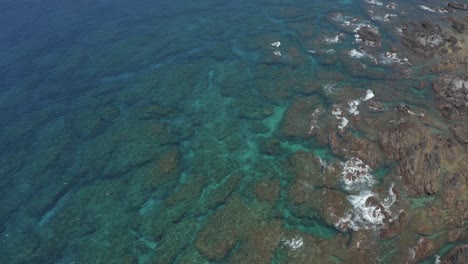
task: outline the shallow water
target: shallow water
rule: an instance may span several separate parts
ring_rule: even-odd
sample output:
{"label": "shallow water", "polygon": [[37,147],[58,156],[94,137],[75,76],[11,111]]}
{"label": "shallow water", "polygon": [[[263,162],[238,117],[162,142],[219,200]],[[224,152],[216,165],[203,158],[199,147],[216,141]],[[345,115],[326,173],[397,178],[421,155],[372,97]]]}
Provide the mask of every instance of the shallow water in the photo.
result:
{"label": "shallow water", "polygon": [[[325,163],[339,165],[347,159],[334,152],[315,134],[318,129],[333,134],[344,121],[331,114],[336,104],[349,123],[345,127],[358,138],[376,138],[371,129],[360,129],[346,103],[360,99],[358,118],[370,119],[379,114],[369,110],[365,95],[369,88],[388,111],[402,102],[437,117],[431,89],[413,90],[421,80],[432,77],[401,44],[396,29],[406,19],[433,15],[417,6],[437,3],[414,0],[399,4],[389,22],[374,20],[367,14],[371,4],[359,0],[349,1],[180,1],[32,1],[4,1],[1,5],[0,63],[1,155],[0,259],[2,263],[302,263],[312,256],[329,263],[346,263],[342,256],[326,248],[345,250],[353,237],[352,231],[342,233],[323,217],[329,213],[312,204],[307,206],[291,200],[295,188],[303,188],[303,201],[318,199],[329,189],[319,173],[328,171]],[[358,47],[353,31],[360,22],[378,27],[383,37],[383,48],[358,58],[350,56]],[[308,153],[317,165],[301,165],[311,181],[295,185],[298,169],[290,168],[296,153]],[[408,249],[391,242],[373,245],[377,256],[368,263],[388,263],[382,252],[388,251],[402,256]],[[385,179],[389,167],[374,167],[380,195],[385,198],[390,181]],[[409,62],[386,62],[382,54],[396,46],[400,59],[409,58]],[[338,182],[332,190],[344,196],[350,193]],[[414,73],[408,78],[401,78],[399,73],[410,68]],[[414,235],[395,239],[413,239]],[[414,207],[424,206],[415,200]],[[332,13],[344,11],[339,17]]]}

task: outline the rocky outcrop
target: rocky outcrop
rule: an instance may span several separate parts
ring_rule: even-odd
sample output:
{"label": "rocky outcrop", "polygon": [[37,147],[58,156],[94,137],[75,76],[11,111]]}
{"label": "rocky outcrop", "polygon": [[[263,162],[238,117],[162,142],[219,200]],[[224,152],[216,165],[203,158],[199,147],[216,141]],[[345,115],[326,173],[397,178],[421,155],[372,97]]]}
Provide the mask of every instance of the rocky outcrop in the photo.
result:
{"label": "rocky outcrop", "polygon": [[439,49],[445,45],[446,39],[439,25],[435,24],[428,20],[422,21],[413,21],[404,24],[402,28],[403,36],[403,44],[417,54],[426,57],[430,57],[437,53]]}
{"label": "rocky outcrop", "polygon": [[417,245],[411,249],[410,250],[410,255],[408,259],[409,261],[407,262],[411,263],[415,263],[422,260],[427,257],[428,257],[429,253],[433,248],[434,246],[431,240],[430,240],[426,238],[421,238],[420,240],[419,238]]}
{"label": "rocky outcrop", "polygon": [[460,144],[468,144],[468,123],[464,123],[466,124],[457,124],[450,127],[450,130],[453,134],[457,140]]}
{"label": "rocky outcrop", "polygon": [[377,28],[369,26],[361,26],[357,32],[357,36],[358,35],[360,40],[361,40],[367,45],[373,47],[381,47],[381,38],[380,33],[379,33]]}
{"label": "rocky outcrop", "polygon": [[438,109],[442,112],[447,119],[451,120],[464,119],[468,117],[468,79],[459,76],[447,74],[439,76],[433,83],[433,89],[435,93],[436,97],[436,105]]}
{"label": "rocky outcrop", "polygon": [[446,21],[450,23],[451,23],[453,30],[454,28],[457,32],[462,34],[468,31],[468,16],[463,17],[449,17],[445,18]]}
{"label": "rocky outcrop", "polygon": [[468,263],[468,245],[464,244],[466,245],[460,245],[454,248],[444,255],[443,259],[442,260],[442,264],[457,264]]}
{"label": "rocky outcrop", "polygon": [[458,2],[450,2],[449,1],[448,6],[455,9],[464,10],[468,10],[468,5],[463,4]]}
{"label": "rocky outcrop", "polygon": [[427,128],[413,122],[402,122],[397,126],[380,133],[380,142],[385,152],[389,158],[399,161],[398,169],[404,184],[407,188],[409,193],[413,195],[426,194],[434,194],[436,191],[435,181],[440,171],[440,165],[441,157],[438,150],[432,149],[432,142]]}

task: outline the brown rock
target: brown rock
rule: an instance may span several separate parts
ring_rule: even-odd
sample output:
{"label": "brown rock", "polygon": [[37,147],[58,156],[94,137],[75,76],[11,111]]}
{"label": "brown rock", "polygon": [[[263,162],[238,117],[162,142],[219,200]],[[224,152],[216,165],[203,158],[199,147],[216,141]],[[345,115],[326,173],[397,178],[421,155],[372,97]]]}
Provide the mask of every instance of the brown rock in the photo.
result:
{"label": "brown rock", "polygon": [[433,244],[429,239],[425,238],[420,238],[417,245],[410,250],[410,255],[408,259],[409,263],[415,263],[424,259],[429,256],[430,251],[433,249]]}
{"label": "brown rock", "polygon": [[457,240],[460,236],[461,232],[460,229],[456,229],[448,231],[448,242],[453,242]]}
{"label": "brown rock", "polygon": [[468,245],[464,244],[465,245],[461,245],[457,246],[444,255],[442,259],[442,264],[461,264],[468,263]]}
{"label": "brown rock", "polygon": [[393,219],[393,221],[389,222],[385,228],[381,229],[380,234],[381,237],[385,238],[389,238],[394,236],[398,234],[402,231],[403,227],[406,223],[408,219],[408,216],[406,212],[402,211],[401,211],[396,219]]}
{"label": "brown rock", "polygon": [[433,140],[438,140],[431,137],[427,128],[413,122],[403,122],[395,127],[386,130],[379,134],[380,142],[383,147],[386,154],[392,159],[399,161],[398,169],[404,184],[410,194],[414,195],[427,194],[434,194],[436,191],[436,180],[440,171],[440,165],[442,156],[440,152],[439,148],[433,148]]}

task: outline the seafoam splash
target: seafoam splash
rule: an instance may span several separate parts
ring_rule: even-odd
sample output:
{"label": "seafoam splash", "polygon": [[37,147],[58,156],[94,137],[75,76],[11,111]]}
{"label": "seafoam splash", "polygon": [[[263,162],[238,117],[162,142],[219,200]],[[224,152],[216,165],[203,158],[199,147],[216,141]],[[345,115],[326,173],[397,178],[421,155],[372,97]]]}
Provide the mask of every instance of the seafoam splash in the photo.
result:
{"label": "seafoam splash", "polygon": [[354,157],[347,161],[343,165],[343,170],[341,174],[342,176],[342,182],[344,185],[344,189],[349,191],[354,190],[360,191],[361,190],[365,190],[373,186],[377,182],[373,179],[371,167],[363,163],[358,157]]}
{"label": "seafoam splash", "polygon": [[377,194],[372,192],[370,189],[376,182],[373,178],[370,167],[362,162],[359,158],[354,157],[343,164],[342,181],[344,185],[344,189],[355,193],[348,196],[347,199],[352,207],[343,217],[339,219],[335,226],[339,229],[344,231],[350,229],[354,230],[367,229],[379,229],[385,226],[385,220],[392,221],[392,215],[390,208],[396,200],[396,196],[393,190],[393,183],[388,192],[388,196],[381,202]]}
{"label": "seafoam splash", "polygon": [[303,242],[303,238],[299,236],[294,237],[296,238],[288,239],[283,239],[283,241],[284,245],[285,245],[293,250],[296,250],[302,247],[304,243]]}
{"label": "seafoam splash", "polygon": [[374,97],[374,94],[372,90],[368,89],[365,96],[358,99],[354,100],[348,102],[348,106],[347,110],[350,114],[354,115],[358,115],[359,114],[358,107],[361,103],[366,101],[369,100]]}
{"label": "seafoam splash", "polygon": [[326,44],[336,44],[341,42],[341,40],[345,37],[343,33],[341,33],[333,37],[325,38],[324,41]]}
{"label": "seafoam splash", "polygon": [[379,63],[377,59],[373,56],[370,54],[369,54],[362,50],[353,49],[348,52],[349,57],[356,59],[367,58],[369,59],[376,64],[378,64]]}
{"label": "seafoam splash", "polygon": [[[368,89],[366,92],[366,95],[358,99],[349,101],[347,106],[346,111],[353,115],[357,115],[359,114],[358,107],[362,102],[369,100],[374,97],[374,94],[372,90]],[[340,122],[338,126],[339,129],[342,130],[346,127],[349,122],[349,121],[345,116],[344,118],[344,113],[339,105],[333,105],[332,112],[331,110],[332,115],[334,115],[336,119],[338,119]]]}
{"label": "seafoam splash", "polygon": [[381,55],[381,63],[386,64],[390,64],[394,63],[405,64],[411,65],[411,64],[407,58],[399,58],[396,52],[387,52]]}
{"label": "seafoam splash", "polygon": [[374,0],[365,0],[366,3],[375,5],[380,6],[384,5],[382,4],[384,3]]}
{"label": "seafoam splash", "polygon": [[348,122],[349,122],[347,118],[343,117],[343,113],[339,107],[340,106],[334,105],[332,109],[332,115],[334,115],[340,122],[338,126],[339,129],[342,130],[347,126]]}

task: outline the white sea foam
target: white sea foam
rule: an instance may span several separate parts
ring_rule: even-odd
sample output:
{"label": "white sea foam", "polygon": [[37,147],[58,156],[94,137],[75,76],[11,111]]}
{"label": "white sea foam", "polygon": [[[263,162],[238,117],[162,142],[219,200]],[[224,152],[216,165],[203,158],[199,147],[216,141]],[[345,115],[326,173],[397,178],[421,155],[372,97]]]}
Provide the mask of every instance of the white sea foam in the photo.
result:
{"label": "white sea foam", "polygon": [[422,5],[419,6],[422,10],[434,13],[447,13],[448,11],[446,9],[440,8],[435,9]]}
{"label": "white sea foam", "polygon": [[361,195],[349,195],[347,198],[349,202],[350,202],[354,209],[353,225],[355,226],[354,230],[362,228],[368,229],[373,228],[380,227],[383,225],[383,221],[385,217],[383,213],[382,208],[377,205],[368,202],[368,198],[377,198],[376,194],[369,191],[359,194]]}
{"label": "white sea foam", "polygon": [[[393,198],[389,199],[392,202],[388,204],[384,203],[381,203],[377,195],[370,191],[363,191],[356,195],[349,195],[347,198],[353,208],[347,212],[345,216],[339,219],[335,226],[340,229],[343,230],[351,229],[355,231],[362,229],[372,229],[376,230],[385,227],[385,218],[391,215],[391,211],[389,209],[394,200]],[[392,196],[395,194],[389,194]],[[388,221],[392,221],[393,218]]]}
{"label": "white sea foam", "polygon": [[354,157],[346,161],[343,165],[343,170],[341,174],[342,176],[342,181],[344,185],[345,190],[357,190],[355,191],[365,190],[373,186],[377,182],[373,178],[370,166],[367,165],[358,158]]}
{"label": "white sea foam", "polygon": [[390,3],[387,5],[386,6],[387,9],[391,9],[392,10],[396,9],[397,4],[396,6],[396,4],[392,2],[393,3]]}
{"label": "white sea foam", "polygon": [[333,115],[340,121],[340,125],[339,123],[338,128],[341,130],[343,130],[345,126],[346,127],[349,121],[348,120],[348,119],[342,116],[343,112],[341,110],[338,106],[334,105],[332,111],[332,115]]}
{"label": "white sea foam", "polygon": [[364,98],[361,99],[364,101],[366,101],[371,99],[375,96],[372,90],[370,89],[369,88],[366,92],[366,94]]}
{"label": "white sea foam", "polygon": [[384,197],[383,205],[386,209],[387,210],[395,203],[396,199],[396,195],[393,191],[394,185],[394,183],[392,183],[388,191],[389,197],[388,195],[385,199]]}
{"label": "white sea foam", "polygon": [[339,34],[333,37],[327,38],[324,39],[325,43],[330,44],[334,44],[339,43],[342,38],[344,38],[344,34],[342,33]]}
{"label": "white sea foam", "polygon": [[282,56],[281,52],[279,51],[274,51],[273,54],[277,56]]}
{"label": "white sea foam", "polygon": [[353,49],[352,50],[348,52],[348,55],[353,58],[362,58],[366,56],[366,53],[358,51],[359,50]]}
{"label": "white sea foam", "polygon": [[274,42],[270,43],[270,45],[277,48],[281,46],[281,42],[279,41]]}
{"label": "white sea foam", "polygon": [[353,100],[348,102],[348,106],[347,111],[352,114],[354,115],[358,115],[359,113],[359,111],[357,109],[358,105],[362,102],[359,100]]}
{"label": "white sea foam", "polygon": [[336,84],[325,84],[323,87],[323,89],[326,94],[330,94],[334,93],[338,89]]}
{"label": "white sea foam", "polygon": [[292,250],[296,250],[303,246],[303,238],[299,236],[295,236],[297,237],[287,240],[289,239],[283,239],[283,243],[287,246],[291,248]]}
{"label": "white sea foam", "polygon": [[346,110],[350,113],[354,115],[358,115],[359,114],[358,107],[361,103],[370,99],[374,97],[374,94],[372,90],[368,89],[365,96],[358,99],[354,100],[348,102],[348,107]]}
{"label": "white sea foam", "polygon": [[378,6],[382,6],[383,4],[384,3],[374,0],[365,0],[365,2],[369,4],[373,4]]}
{"label": "white sea foam", "polygon": [[394,63],[405,64],[411,65],[411,64],[407,58],[399,58],[396,52],[387,52],[381,55],[381,62],[384,64],[390,64]]}
{"label": "white sea foam", "polygon": [[394,14],[386,13],[385,15],[381,16],[380,15],[372,16],[372,20],[377,21],[390,22],[390,18],[392,17],[396,17],[398,15]]}
{"label": "white sea foam", "polygon": [[[371,168],[358,158],[354,157],[343,163],[342,178],[341,180],[344,184],[344,189],[353,193],[354,194],[348,196],[347,199],[352,207],[343,217],[339,219],[335,226],[343,231],[349,229],[355,230],[366,229],[379,229],[385,226],[385,218],[393,216],[389,208],[396,202],[396,195],[393,191],[394,184],[391,185],[388,191],[388,196],[381,202],[377,194],[373,193],[370,189],[377,182],[373,179]],[[393,221],[393,218],[386,220]]]}

